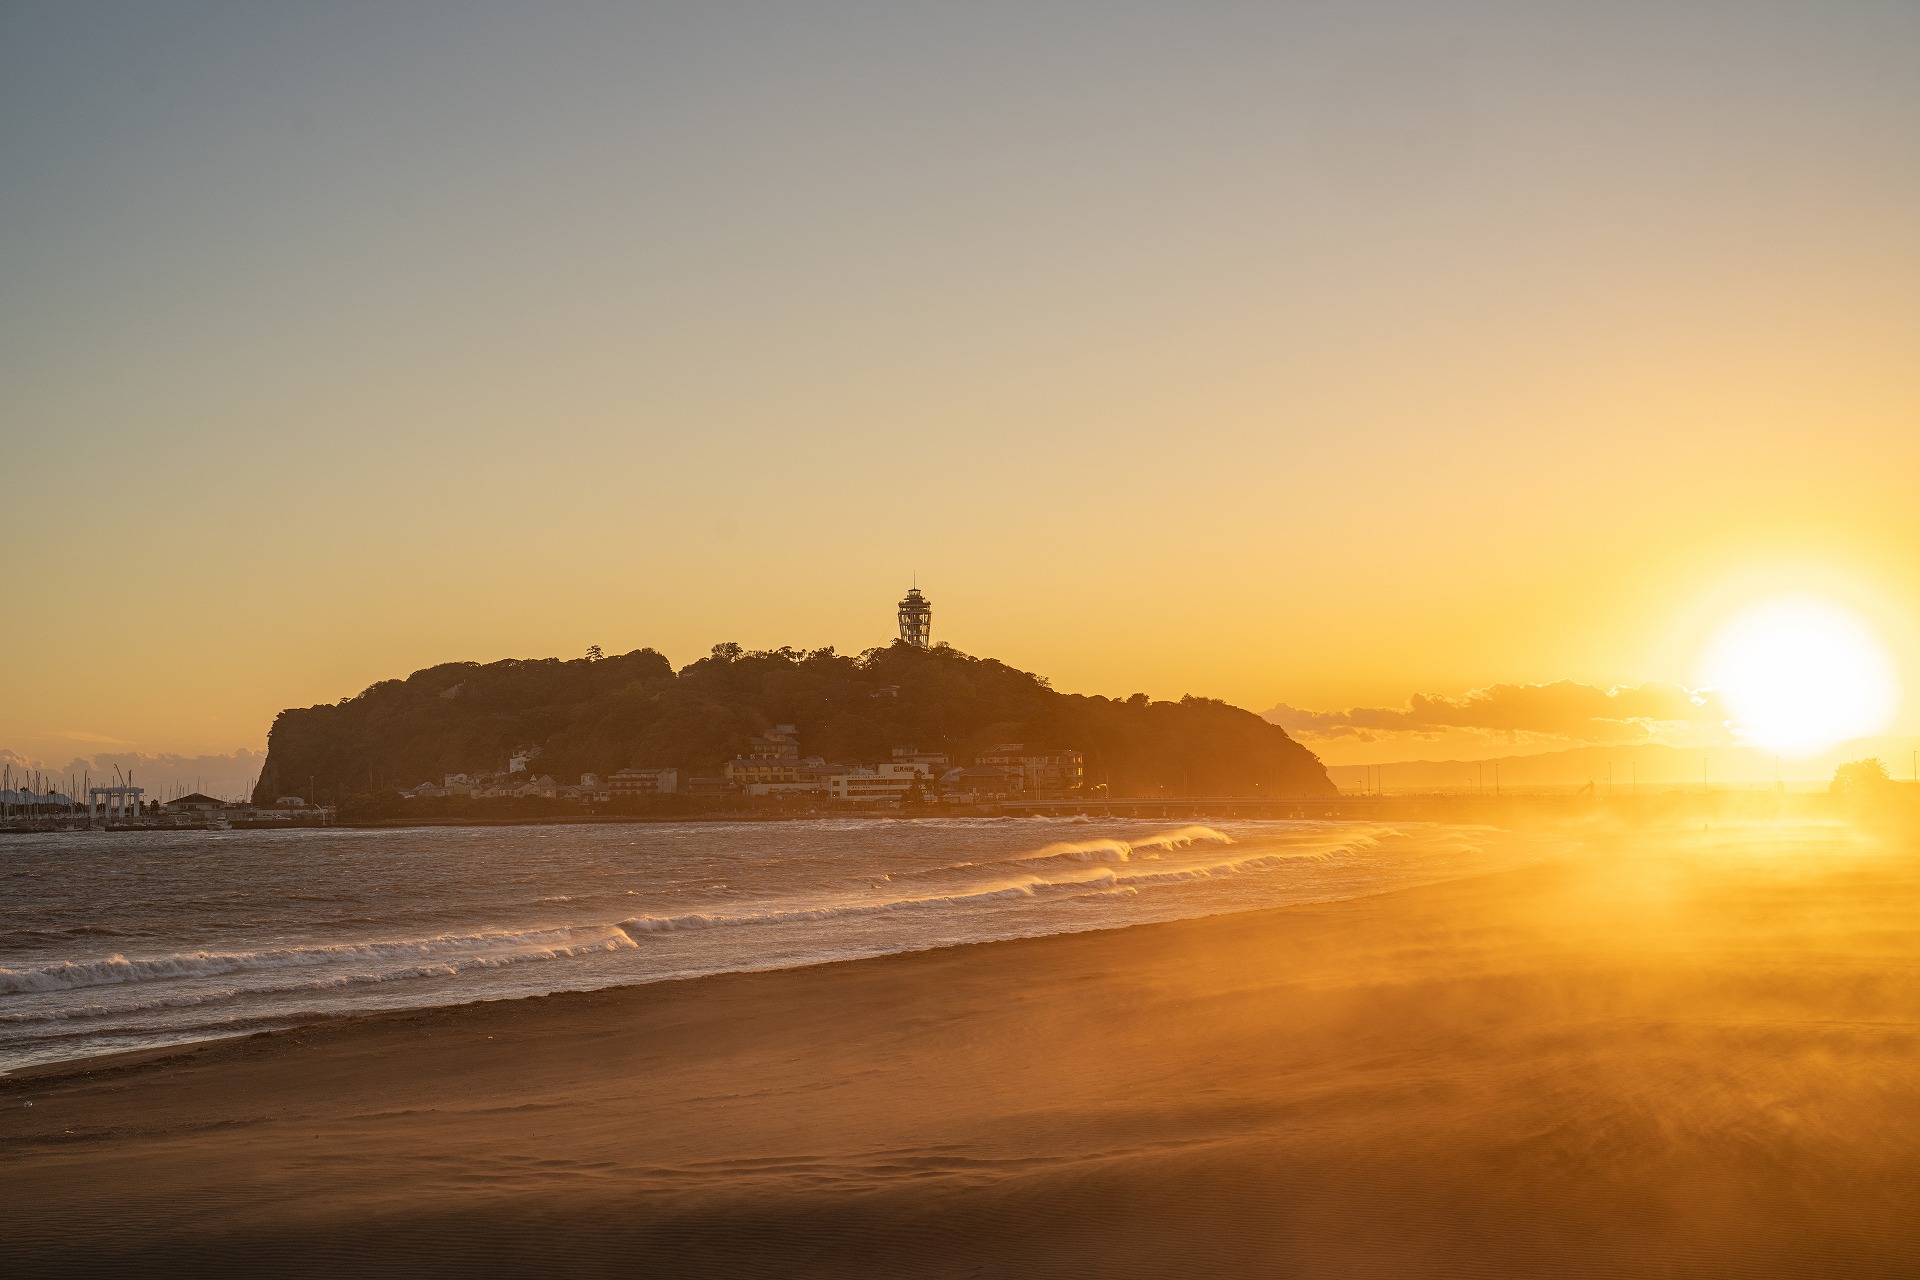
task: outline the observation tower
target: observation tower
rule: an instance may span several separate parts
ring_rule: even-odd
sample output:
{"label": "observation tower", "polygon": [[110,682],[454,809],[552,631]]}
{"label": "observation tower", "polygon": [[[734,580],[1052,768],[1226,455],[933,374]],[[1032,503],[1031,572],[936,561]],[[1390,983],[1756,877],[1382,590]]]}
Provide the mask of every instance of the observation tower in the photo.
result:
{"label": "observation tower", "polygon": [[900,638],[910,645],[923,649],[930,648],[931,616],[931,604],[915,585],[898,605],[898,618]]}

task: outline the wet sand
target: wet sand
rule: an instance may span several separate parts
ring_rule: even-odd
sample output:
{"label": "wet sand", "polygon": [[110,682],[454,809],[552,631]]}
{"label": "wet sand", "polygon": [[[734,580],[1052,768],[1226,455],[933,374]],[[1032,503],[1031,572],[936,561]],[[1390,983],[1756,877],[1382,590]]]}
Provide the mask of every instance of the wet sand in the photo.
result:
{"label": "wet sand", "polygon": [[0,1274],[378,1274],[1091,1276],[1910,1276],[1920,1273],[1920,863],[1911,846],[1839,841],[1823,854],[1714,851],[1681,838],[1363,900],[791,970],[348,1020],[184,1051],[52,1068],[0,1080]]}

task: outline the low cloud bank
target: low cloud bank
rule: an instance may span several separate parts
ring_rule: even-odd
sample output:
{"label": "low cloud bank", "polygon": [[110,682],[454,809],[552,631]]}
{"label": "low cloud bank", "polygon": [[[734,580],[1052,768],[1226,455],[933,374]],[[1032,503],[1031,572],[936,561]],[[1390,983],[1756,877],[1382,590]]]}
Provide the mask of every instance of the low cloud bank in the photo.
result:
{"label": "low cloud bank", "polygon": [[70,779],[90,778],[95,785],[111,779],[117,766],[122,775],[132,772],[135,783],[145,788],[151,798],[198,790],[222,798],[241,798],[249,794],[265,760],[265,753],[242,748],[227,754],[185,755],[170,753],[113,752],[74,758],[61,765],[0,747],[0,764],[10,767],[16,778],[24,772],[36,771],[55,781],[64,793]]}
{"label": "low cloud bank", "polygon": [[1542,738],[1584,743],[1653,742],[1677,736],[1724,738],[1727,716],[1714,693],[1662,682],[1605,688],[1569,680],[1540,684],[1496,684],[1461,695],[1417,694],[1403,707],[1353,707],[1337,711],[1315,711],[1279,704],[1265,713],[1265,718],[1299,737],[1313,739],[1355,738],[1364,741],[1398,735],[1433,737],[1458,730],[1518,739]]}

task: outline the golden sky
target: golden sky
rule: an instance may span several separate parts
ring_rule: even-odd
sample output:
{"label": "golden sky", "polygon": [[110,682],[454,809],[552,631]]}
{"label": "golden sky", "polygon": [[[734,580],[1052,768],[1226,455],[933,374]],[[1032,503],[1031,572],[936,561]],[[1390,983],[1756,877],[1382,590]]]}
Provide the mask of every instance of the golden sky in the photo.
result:
{"label": "golden sky", "polygon": [[[857,649],[886,641],[912,574],[935,602],[935,637],[1048,674],[1064,691],[1217,695],[1253,708],[1387,706],[1504,683],[1687,681],[1719,615],[1766,591],[1821,589],[1873,620],[1920,691],[1920,7],[1822,3],[1010,6],[406,6],[402,12],[112,5],[0,11],[0,531],[10,587],[0,614],[0,747],[57,762],[106,750],[220,752],[261,746],[272,715],[440,661],[654,647],[685,663],[718,641]],[[1913,695],[1893,728],[1920,732]]]}

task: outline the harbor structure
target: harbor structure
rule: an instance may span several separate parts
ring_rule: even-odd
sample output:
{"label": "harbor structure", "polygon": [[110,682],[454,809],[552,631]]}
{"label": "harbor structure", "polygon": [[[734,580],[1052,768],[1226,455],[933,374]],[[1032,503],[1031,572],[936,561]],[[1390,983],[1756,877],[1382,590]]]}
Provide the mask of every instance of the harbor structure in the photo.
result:
{"label": "harbor structure", "polygon": [[165,802],[162,806],[167,813],[187,815],[207,815],[216,813],[227,807],[226,802],[197,791]]}
{"label": "harbor structure", "polygon": [[128,784],[90,787],[88,793],[88,820],[127,821],[137,819],[142,813],[143,788]]}

